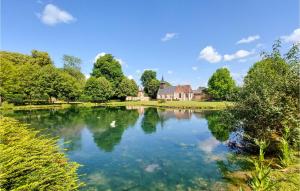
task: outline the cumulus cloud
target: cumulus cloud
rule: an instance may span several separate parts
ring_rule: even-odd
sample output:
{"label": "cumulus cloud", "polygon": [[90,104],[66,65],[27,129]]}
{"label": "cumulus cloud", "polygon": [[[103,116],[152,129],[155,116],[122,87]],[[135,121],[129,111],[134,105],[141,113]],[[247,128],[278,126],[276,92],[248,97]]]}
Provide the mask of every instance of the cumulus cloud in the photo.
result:
{"label": "cumulus cloud", "polygon": [[43,23],[47,25],[53,26],[59,23],[70,23],[75,21],[76,20],[71,14],[64,10],[63,10],[56,6],[52,4],[47,4],[41,14],[38,14],[38,16]]}
{"label": "cumulus cloud", "polygon": [[211,63],[216,63],[221,61],[222,60],[222,56],[211,46],[208,46],[201,50],[201,51],[199,55],[198,59],[203,59]]}
{"label": "cumulus cloud", "polygon": [[133,79],[133,76],[131,75],[126,76],[129,78],[127,79],[131,79],[129,80]]}
{"label": "cumulus cloud", "polygon": [[242,38],[241,40],[237,41],[236,45],[237,44],[240,44],[249,43],[254,41],[260,39],[260,36],[258,35],[252,35],[254,36],[249,36],[246,38]]}
{"label": "cumulus cloud", "polygon": [[167,72],[168,74],[172,74],[174,72],[172,70],[168,70]]}
{"label": "cumulus cloud", "polygon": [[237,59],[241,59],[246,57],[252,54],[253,53],[245,50],[238,50],[238,51],[232,54],[225,54],[224,57],[224,61],[229,61]]}
{"label": "cumulus cloud", "polygon": [[178,37],[179,34],[177,33],[166,33],[165,36],[160,40],[163,42],[165,42],[173,39]]}
{"label": "cumulus cloud", "polygon": [[[108,53],[102,52],[100,53],[99,53],[95,56],[94,60],[94,64],[97,60],[98,59],[103,56],[107,54]],[[125,63],[122,59],[118,58],[114,58],[123,66],[124,66],[128,67],[127,63]]]}
{"label": "cumulus cloud", "polygon": [[294,30],[290,35],[280,37],[284,40],[284,42],[289,43],[289,42],[294,43],[300,43],[300,28],[298,28]]}
{"label": "cumulus cloud", "polygon": [[199,67],[194,66],[193,65],[192,70],[196,71],[198,68]]}
{"label": "cumulus cloud", "polygon": [[97,59],[107,54],[108,53],[102,52],[100,53],[99,53],[95,56],[94,61],[95,64],[97,60]]}

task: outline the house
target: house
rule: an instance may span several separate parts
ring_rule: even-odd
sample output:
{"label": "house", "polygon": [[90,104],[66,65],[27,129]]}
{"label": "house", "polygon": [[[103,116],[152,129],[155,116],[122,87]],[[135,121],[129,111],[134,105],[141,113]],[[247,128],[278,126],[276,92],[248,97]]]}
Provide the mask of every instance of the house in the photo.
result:
{"label": "house", "polygon": [[196,90],[193,90],[193,100],[195,100],[200,101],[209,99],[209,98],[206,92],[206,88],[204,87],[200,87]]}
{"label": "house", "polygon": [[168,86],[168,85],[166,81],[165,82],[162,76],[162,80],[161,80],[159,89],[157,95],[157,99],[177,100],[182,100],[180,101],[188,100],[192,100],[193,96],[193,92],[191,87],[190,85],[186,85]]}
{"label": "house", "polygon": [[149,101],[150,99],[150,97],[146,96],[145,95],[145,94],[142,88],[139,88],[139,90],[137,96],[126,96],[126,101]]}

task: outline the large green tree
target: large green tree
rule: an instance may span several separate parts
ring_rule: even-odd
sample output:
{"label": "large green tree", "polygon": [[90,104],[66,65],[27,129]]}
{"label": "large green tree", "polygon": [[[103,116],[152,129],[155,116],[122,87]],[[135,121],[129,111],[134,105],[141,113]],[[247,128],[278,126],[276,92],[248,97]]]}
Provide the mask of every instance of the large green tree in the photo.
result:
{"label": "large green tree", "polygon": [[98,78],[100,77],[104,77],[105,78],[112,83],[113,87],[117,87],[117,86],[122,80],[124,76],[123,74],[121,65],[118,60],[117,60],[110,54],[105,54],[97,59],[95,63],[92,71],[91,76]]}
{"label": "large green tree", "polygon": [[92,76],[87,81],[85,85],[85,89],[84,90],[86,95],[90,97],[91,101],[98,102],[103,102],[109,100],[112,96],[112,88],[111,84],[106,78],[102,77],[97,78]]}
{"label": "large green tree", "polygon": [[226,68],[221,68],[217,70],[216,71],[210,78],[208,82],[208,91],[212,98],[216,100],[226,100],[230,99],[232,95],[235,91],[236,90],[236,86],[235,82],[232,77],[231,78],[230,71]]}
{"label": "large green tree", "polygon": [[145,93],[151,97],[152,98],[156,98],[156,96],[159,86],[159,82],[156,78],[156,72],[152,70],[145,70],[142,75],[141,77],[141,81],[144,88]]}
{"label": "large green tree", "polygon": [[81,71],[81,66],[82,62],[80,58],[74,56],[68,55],[63,55],[63,70],[65,71],[77,80],[82,89],[84,87],[85,81],[85,76]]}
{"label": "large green tree", "polygon": [[148,97],[149,95],[152,99],[156,99],[158,90],[159,89],[160,81],[156,79],[152,79],[147,85],[147,91]]}
{"label": "large green tree", "polygon": [[137,96],[138,92],[138,87],[136,83],[133,79],[129,79],[125,77],[124,77],[120,84],[118,85],[118,89],[115,91],[117,91],[116,93],[119,98],[123,100],[127,97],[125,96]]}

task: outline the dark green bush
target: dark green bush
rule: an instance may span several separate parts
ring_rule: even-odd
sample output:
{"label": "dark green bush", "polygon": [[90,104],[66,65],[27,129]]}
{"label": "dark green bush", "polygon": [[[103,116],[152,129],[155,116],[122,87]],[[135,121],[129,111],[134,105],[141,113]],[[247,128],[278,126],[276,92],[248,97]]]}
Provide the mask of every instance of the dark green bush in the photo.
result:
{"label": "dark green bush", "polygon": [[27,125],[21,123],[11,118],[1,117],[0,122],[0,190],[51,190],[55,191],[60,190],[78,190],[80,183],[76,172],[79,166],[77,163],[69,161],[56,144],[56,140],[47,138],[42,136],[39,136],[37,131],[32,131],[28,129]]}

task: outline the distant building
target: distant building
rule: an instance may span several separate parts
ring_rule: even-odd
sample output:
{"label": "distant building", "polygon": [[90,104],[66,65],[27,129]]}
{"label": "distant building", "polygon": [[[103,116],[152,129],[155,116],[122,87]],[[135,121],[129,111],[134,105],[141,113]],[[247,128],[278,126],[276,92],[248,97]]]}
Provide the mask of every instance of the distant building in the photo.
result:
{"label": "distant building", "polygon": [[139,90],[137,96],[128,96],[126,97],[126,101],[149,101],[150,99],[150,97],[146,96],[145,95],[145,94],[142,88],[139,88]]}
{"label": "distant building", "polygon": [[196,90],[193,90],[193,100],[202,101],[200,100],[205,100],[209,99],[208,94],[206,92],[206,88],[204,87],[200,87]]}
{"label": "distant building", "polygon": [[193,92],[191,87],[190,85],[186,85],[168,86],[168,85],[166,81],[165,82],[162,76],[162,80],[161,80],[159,89],[157,95],[157,99],[177,100],[182,100],[180,101],[188,100],[192,100],[193,96]]}

